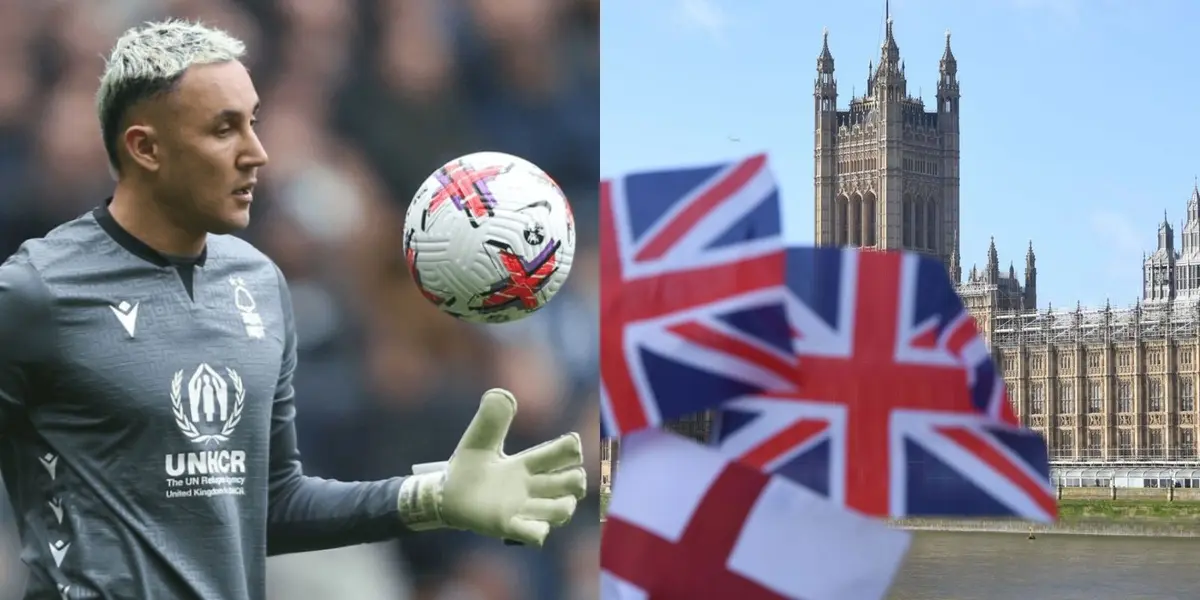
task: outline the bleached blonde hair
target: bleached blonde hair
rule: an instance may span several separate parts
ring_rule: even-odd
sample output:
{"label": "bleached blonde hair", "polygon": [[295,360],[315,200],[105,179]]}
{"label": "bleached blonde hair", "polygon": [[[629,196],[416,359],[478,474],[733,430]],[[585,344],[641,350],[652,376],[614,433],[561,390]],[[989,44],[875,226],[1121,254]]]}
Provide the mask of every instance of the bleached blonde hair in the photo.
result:
{"label": "bleached blonde hair", "polygon": [[171,91],[189,67],[241,60],[245,53],[245,44],[225,31],[198,23],[175,19],[169,19],[130,28],[118,39],[107,59],[96,96],[96,105],[105,149],[114,176],[120,172],[118,152],[122,121],[131,107],[143,100]]}

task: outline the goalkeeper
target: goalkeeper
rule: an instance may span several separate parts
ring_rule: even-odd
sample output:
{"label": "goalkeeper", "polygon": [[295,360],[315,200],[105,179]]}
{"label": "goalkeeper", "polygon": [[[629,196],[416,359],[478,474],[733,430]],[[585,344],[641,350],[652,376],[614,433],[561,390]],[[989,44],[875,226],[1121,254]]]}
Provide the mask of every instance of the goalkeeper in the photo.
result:
{"label": "goalkeeper", "polygon": [[20,524],[24,559],[31,571],[25,599],[264,600],[266,556],[374,542],[424,530],[454,528],[540,547],[552,527],[568,522],[585,490],[580,438],[572,433],[509,457],[501,451],[517,402],[506,390],[489,390],[445,468],[374,482],[341,482],[304,476],[296,443],[293,375],[297,366],[297,340],[288,286],[277,266],[250,245],[229,234],[247,227],[257,173],[268,158],[255,132],[259,98],[243,64],[244,44],[220,31],[176,20],[131,29],[116,42],[96,95],[103,139],[117,182],[113,196],[96,209],[26,244],[0,267],[0,466]]}

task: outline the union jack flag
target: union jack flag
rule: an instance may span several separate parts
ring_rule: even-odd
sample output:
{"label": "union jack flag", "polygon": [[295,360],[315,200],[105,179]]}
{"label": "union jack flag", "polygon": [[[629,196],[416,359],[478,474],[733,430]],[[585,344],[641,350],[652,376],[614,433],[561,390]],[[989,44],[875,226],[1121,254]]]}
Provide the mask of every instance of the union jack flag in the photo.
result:
{"label": "union jack flag", "polygon": [[877,516],[1012,516],[1051,522],[1057,513],[1044,440],[1034,432],[1020,428],[1010,405],[1002,378],[940,262],[917,254],[833,248],[791,248],[787,257],[788,311],[796,360],[759,364],[792,381],[792,389],[750,396],[725,403],[717,419],[714,443],[726,454],[765,471],[780,474],[865,514]]}
{"label": "union jack flag", "polygon": [[789,377],[761,367],[764,361],[788,360],[792,353],[784,297],[785,252],[781,234],[779,191],[763,154],[738,161],[704,167],[642,173],[601,181],[600,209],[601,291],[601,411],[604,436],[616,436],[659,425],[664,421],[700,411],[739,397],[790,388]]}

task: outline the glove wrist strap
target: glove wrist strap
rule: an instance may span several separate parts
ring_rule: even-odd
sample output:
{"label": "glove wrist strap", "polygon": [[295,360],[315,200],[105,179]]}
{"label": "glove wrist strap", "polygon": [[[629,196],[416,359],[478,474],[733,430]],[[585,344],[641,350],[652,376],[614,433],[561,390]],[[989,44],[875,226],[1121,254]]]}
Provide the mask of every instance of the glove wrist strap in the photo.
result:
{"label": "glove wrist strap", "polygon": [[412,531],[423,531],[448,527],[442,517],[441,512],[445,475],[445,471],[440,471],[413,475],[403,480],[398,497],[398,508],[400,517],[405,526]]}

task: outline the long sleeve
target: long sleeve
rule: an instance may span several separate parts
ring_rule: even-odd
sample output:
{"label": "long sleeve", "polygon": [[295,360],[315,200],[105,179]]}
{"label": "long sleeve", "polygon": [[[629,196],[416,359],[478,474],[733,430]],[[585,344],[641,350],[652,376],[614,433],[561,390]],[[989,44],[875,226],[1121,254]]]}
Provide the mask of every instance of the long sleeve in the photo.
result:
{"label": "long sleeve", "polygon": [[343,482],[304,475],[297,445],[294,420],[296,412],[293,377],[297,364],[297,341],[290,293],[284,277],[279,273],[282,310],[286,326],[285,351],[273,405],[270,446],[269,506],[267,539],[268,555],[275,555],[326,549],[387,540],[408,533],[401,521],[397,504],[402,477],[372,482]]}
{"label": "long sleeve", "polygon": [[14,423],[33,402],[35,388],[41,371],[54,351],[55,332],[49,291],[35,269],[27,262],[16,258],[0,266],[0,436],[7,434]]}

